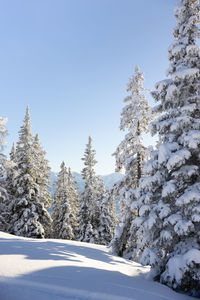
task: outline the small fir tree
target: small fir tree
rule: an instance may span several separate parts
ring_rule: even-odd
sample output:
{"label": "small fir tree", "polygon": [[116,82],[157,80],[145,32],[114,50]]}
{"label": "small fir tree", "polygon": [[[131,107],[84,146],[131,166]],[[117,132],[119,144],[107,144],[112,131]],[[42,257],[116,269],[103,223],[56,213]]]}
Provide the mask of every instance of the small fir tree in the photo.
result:
{"label": "small fir tree", "polygon": [[117,224],[116,209],[116,203],[115,198],[112,193],[113,192],[108,192],[106,193],[104,188],[104,193],[102,194],[103,196],[100,203],[100,207],[99,230],[98,229],[100,238],[99,243],[100,244],[105,245],[109,245],[114,235],[114,230]]}
{"label": "small fir tree", "polygon": [[96,151],[92,149],[92,140],[90,136],[88,143],[86,146],[85,154],[83,159],[85,167],[82,171],[82,175],[85,182],[85,187],[83,192],[81,195],[81,204],[79,216],[80,216],[79,222],[80,224],[80,239],[81,241],[99,244],[107,244],[110,242],[112,235],[112,229],[111,231],[112,222],[111,218],[109,214],[109,208],[107,207],[108,201],[106,201],[107,195],[103,181],[100,177],[95,175],[94,167],[96,163],[95,157]]}
{"label": "small fir tree", "polygon": [[76,239],[77,226],[76,209],[75,205],[77,200],[77,193],[72,177],[71,170],[69,173],[66,167],[64,162],[62,162],[60,171],[58,175],[58,179],[56,183],[56,188],[54,196],[54,200],[52,218],[53,218],[52,229],[52,234],[53,238],[70,239],[68,240]]}

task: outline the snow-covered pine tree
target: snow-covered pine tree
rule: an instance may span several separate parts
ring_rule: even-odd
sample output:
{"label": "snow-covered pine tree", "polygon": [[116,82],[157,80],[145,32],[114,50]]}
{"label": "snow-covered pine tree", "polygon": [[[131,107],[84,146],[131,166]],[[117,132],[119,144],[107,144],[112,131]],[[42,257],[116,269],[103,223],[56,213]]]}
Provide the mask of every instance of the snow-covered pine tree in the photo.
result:
{"label": "snow-covered pine tree", "polygon": [[152,124],[152,132],[160,135],[160,146],[152,155],[151,159],[146,166],[146,177],[142,180],[139,190],[139,198],[138,202],[139,216],[133,221],[132,228],[137,239],[138,247],[137,251],[141,256],[142,263],[151,265],[154,276],[162,282],[175,288],[188,289],[192,292],[197,289],[200,294],[200,207],[200,90],[200,49],[196,42],[196,38],[200,38],[198,25],[200,21],[199,15],[200,9],[199,0],[180,0],[175,10],[175,16],[177,20],[177,25],[174,31],[175,40],[169,48],[169,56],[170,66],[168,72],[169,79],[157,83],[153,97],[160,102],[155,110],[161,112],[161,116]]}
{"label": "snow-covered pine tree", "polygon": [[[94,167],[97,162],[95,158],[96,151],[92,147],[92,140],[90,136],[86,148],[84,158],[82,158],[85,166],[82,171],[82,177],[85,182],[85,186],[83,191],[80,197],[80,202],[81,202],[79,215],[80,237],[81,241],[99,244],[107,244],[111,236],[111,230],[112,229],[108,228],[111,223],[110,217],[107,213],[106,202],[107,195],[103,181],[100,177],[95,174]],[[103,225],[103,221],[105,222]]]}
{"label": "snow-covered pine tree", "polygon": [[96,175],[94,169],[94,167],[97,162],[95,158],[96,151],[92,147],[92,139],[89,135],[88,145],[87,143],[86,148],[83,159],[84,163],[84,167],[82,171],[82,177],[85,182],[84,190],[80,196],[80,208],[79,217],[80,235],[79,239],[81,241],[94,243],[96,239],[98,239],[97,233],[91,224],[94,222],[96,211],[95,213],[94,204],[96,200],[96,189],[97,191]]}
{"label": "snow-covered pine tree", "polygon": [[5,180],[6,164],[6,158],[3,152],[5,144],[5,136],[7,135],[7,131],[6,126],[7,118],[1,117],[0,118],[0,231],[7,231],[8,229],[8,218],[9,214],[8,210],[9,198],[6,188]]}
{"label": "snow-covered pine tree", "polygon": [[7,192],[9,196],[9,201],[7,205],[8,217],[8,223],[11,224],[12,222],[12,215],[11,211],[9,214],[9,212],[11,209],[12,205],[12,201],[15,197],[16,188],[14,183],[18,173],[17,171],[16,160],[16,150],[14,142],[10,153],[10,160],[8,163],[8,167],[6,172],[5,183]]}
{"label": "snow-covered pine tree", "polygon": [[15,191],[14,182],[17,175],[16,162],[16,150],[15,145],[13,142],[12,148],[10,154],[10,166],[7,170],[6,183],[7,190],[9,194],[10,198],[11,197],[15,195]]}
{"label": "snow-covered pine tree", "polygon": [[112,193],[112,188],[108,193],[108,200],[107,200],[108,202],[110,215],[112,219],[112,234],[114,237],[114,232],[116,227],[118,223],[117,212],[117,207],[116,203],[117,199],[116,200],[115,194]]}
{"label": "snow-covered pine tree", "polygon": [[50,186],[50,174],[51,168],[49,167],[49,163],[47,159],[45,158],[46,154],[41,145],[40,140],[38,134],[36,134],[36,135],[33,142],[33,148],[32,146],[34,160],[35,166],[34,164],[36,175],[36,182],[39,186],[40,190],[40,202],[44,203],[45,208],[49,208],[51,206],[52,202],[52,201],[49,188]]}
{"label": "snow-covered pine tree", "polygon": [[9,232],[18,235],[29,237],[37,238],[41,238],[45,237],[45,228],[48,228],[51,222],[51,218],[48,212],[45,208],[43,203],[40,200],[40,187],[37,183],[35,163],[35,158],[33,154],[34,153],[32,144],[33,138],[31,131],[30,116],[28,107],[27,106],[24,122],[19,132],[19,140],[17,144],[16,155],[16,163],[17,175],[14,181],[15,194],[10,205],[12,218],[9,228]]}
{"label": "snow-covered pine tree", "polygon": [[70,239],[69,240],[75,239],[76,235],[77,220],[76,215],[76,209],[74,206],[76,202],[75,198],[77,196],[72,179],[71,173],[69,174],[64,162],[63,161],[60,167],[61,169],[58,175],[58,178],[56,184],[56,189],[54,195],[54,199],[52,217],[53,220],[52,225],[52,238]]}
{"label": "snow-covered pine tree", "polygon": [[114,235],[114,230],[117,224],[116,209],[116,205],[115,198],[111,191],[106,193],[103,183],[102,191],[103,189],[103,193],[101,193],[100,206],[99,227],[98,231],[99,233],[99,244],[105,245],[109,245]]}
{"label": "snow-covered pine tree", "polygon": [[75,178],[72,173],[71,168],[68,168],[68,187],[70,196],[72,200],[74,213],[77,215],[77,213],[79,209],[79,196],[77,186],[77,181],[76,183]]}
{"label": "snow-covered pine tree", "polygon": [[16,156],[16,148],[14,143],[13,143],[10,154],[10,161],[13,161],[14,163]]}
{"label": "snow-covered pine tree", "polygon": [[135,72],[132,77],[131,77],[127,86],[127,91],[131,94],[123,100],[126,104],[121,113],[120,130],[124,131],[128,131],[124,139],[117,148],[116,152],[113,154],[116,159],[116,171],[119,172],[123,167],[125,172],[125,176],[114,189],[119,194],[121,211],[119,225],[116,229],[115,236],[111,243],[113,253],[122,256],[127,255],[130,232],[130,227],[132,219],[135,217],[135,212],[133,213],[131,209],[132,202],[135,201],[134,190],[138,187],[140,179],[142,175],[142,168],[145,156],[145,148],[142,142],[142,133],[147,132],[149,123],[152,118],[151,110],[147,100],[144,94],[145,90],[143,86],[144,75],[136,65]]}
{"label": "snow-covered pine tree", "polygon": [[74,239],[77,240],[78,240],[79,236],[79,228],[78,219],[78,215],[80,208],[79,196],[77,186],[77,181],[76,183],[75,178],[73,175],[71,171],[71,168],[68,168],[68,184],[69,196],[71,200],[72,206],[73,214],[75,218],[73,225]]}

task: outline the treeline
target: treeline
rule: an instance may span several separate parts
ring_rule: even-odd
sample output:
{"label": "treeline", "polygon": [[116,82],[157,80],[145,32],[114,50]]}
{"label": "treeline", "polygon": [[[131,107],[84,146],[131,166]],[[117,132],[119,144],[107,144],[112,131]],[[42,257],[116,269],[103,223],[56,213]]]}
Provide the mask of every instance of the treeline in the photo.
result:
{"label": "treeline", "polygon": [[[49,188],[50,168],[47,160],[45,157],[46,153],[41,146],[38,134],[34,137],[31,132],[30,113],[27,107],[25,118],[22,126],[19,132],[19,139],[16,147],[13,145],[10,155],[10,160],[8,161],[1,151],[0,161],[1,165],[0,206],[0,230],[8,232],[12,234],[26,237],[39,238],[49,237],[90,242],[107,245],[113,237],[114,230],[116,223],[116,206],[113,198],[105,188],[104,183],[100,177],[95,174],[94,167],[96,163],[95,158],[95,150],[92,149],[92,140],[89,136],[89,141],[87,145],[83,160],[84,164],[82,175],[85,182],[85,187],[83,193],[79,196],[77,189],[76,183],[70,169],[66,167],[63,161],[61,167],[56,184],[56,188],[53,199],[51,199]],[[5,118],[0,119],[1,150],[3,150],[4,138],[6,134]]]}

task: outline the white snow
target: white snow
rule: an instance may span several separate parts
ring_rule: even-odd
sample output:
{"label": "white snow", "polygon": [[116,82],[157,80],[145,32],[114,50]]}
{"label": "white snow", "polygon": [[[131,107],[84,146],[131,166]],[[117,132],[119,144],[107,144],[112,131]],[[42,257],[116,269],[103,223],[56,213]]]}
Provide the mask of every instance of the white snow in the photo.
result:
{"label": "white snow", "polygon": [[187,235],[189,232],[194,231],[194,226],[192,222],[191,221],[183,220],[179,220],[174,227],[175,232],[179,235],[181,236],[183,235]]}
{"label": "white snow", "polygon": [[175,56],[179,55],[179,53],[185,49],[185,45],[179,44],[175,45],[177,46],[170,48],[172,49],[169,48],[170,51],[171,49],[172,55]]}
{"label": "white snow", "polygon": [[193,263],[198,264],[200,264],[200,251],[197,249],[191,249],[183,255],[177,255],[169,259],[168,263],[167,264],[167,271],[164,272],[163,277],[164,278],[165,278],[170,275],[170,278],[175,279],[177,283],[180,283],[183,275],[183,273],[187,272],[188,269],[191,264],[193,267]]}
{"label": "white snow", "polygon": [[171,233],[167,230],[162,230],[160,234],[160,238],[163,240],[172,240],[172,238]]}
{"label": "white snow", "polygon": [[177,151],[171,155],[171,156],[168,161],[166,165],[168,170],[170,170],[174,168],[175,167],[179,166],[181,164],[185,163],[185,160],[189,159],[191,155],[190,151],[186,150],[188,149],[183,149],[178,151]]}
{"label": "white snow", "polygon": [[199,69],[197,68],[185,68],[187,67],[183,68],[179,70],[171,75],[173,81],[175,81],[187,79],[195,77],[199,75]]}
{"label": "white snow", "polygon": [[200,137],[200,131],[198,130],[191,130],[193,131],[189,131],[184,137],[184,141],[185,145],[189,145],[187,146],[192,149],[196,149],[199,145]]}
{"label": "white snow", "polygon": [[170,181],[166,183],[163,188],[162,193],[162,197],[167,197],[169,195],[174,193],[176,189],[176,187],[174,183],[173,185],[173,181]]}
{"label": "white snow", "polygon": [[158,160],[160,164],[164,163],[165,162],[169,159],[170,156],[172,151],[178,150],[179,146],[178,144],[174,142],[175,143],[162,143],[164,144],[160,145],[159,150]]}
{"label": "white snow", "polygon": [[177,207],[178,206],[179,206],[187,204],[191,202],[194,202],[199,203],[200,201],[200,183],[199,185],[198,183],[191,186],[187,189],[186,189],[185,193],[176,200]]}
{"label": "white snow", "polygon": [[167,89],[166,100],[172,100],[170,99],[177,95],[178,91],[177,87],[175,86],[177,85],[172,84],[170,85],[169,85]]}
{"label": "white snow", "polygon": [[191,297],[176,293],[167,287],[158,283],[144,279],[149,272],[149,268],[113,255],[109,254],[108,249],[104,246],[64,240],[42,239],[32,239],[19,237],[0,232],[0,299],[3,300],[62,300],[66,299],[71,300],[127,300],[182,300],[191,299]]}
{"label": "white snow", "polygon": [[186,48],[187,55],[193,56],[191,55],[196,56],[200,56],[200,47],[197,45],[188,45]]}
{"label": "white snow", "polygon": [[164,89],[172,83],[171,79],[166,79],[161,81],[160,81],[155,84],[155,88],[156,88],[158,92],[162,92],[163,88]]}

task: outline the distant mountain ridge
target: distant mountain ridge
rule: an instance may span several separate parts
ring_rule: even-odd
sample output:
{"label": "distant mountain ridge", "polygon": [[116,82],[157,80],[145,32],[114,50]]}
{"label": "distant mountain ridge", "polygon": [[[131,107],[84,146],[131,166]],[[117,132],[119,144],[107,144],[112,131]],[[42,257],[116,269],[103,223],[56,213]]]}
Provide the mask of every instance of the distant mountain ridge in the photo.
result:
{"label": "distant mountain ridge", "polygon": [[[100,176],[103,180],[105,184],[106,189],[110,190],[109,189],[113,186],[113,184],[122,179],[124,175],[120,173],[110,173],[112,174],[104,175]],[[76,172],[72,172],[72,173],[75,178],[76,183],[77,181],[77,185],[79,192],[82,192],[84,188],[84,181],[81,174]],[[55,188],[55,183],[57,178],[57,174],[59,174],[55,172],[51,172],[51,178],[50,176],[51,186],[51,192],[53,195]]]}

